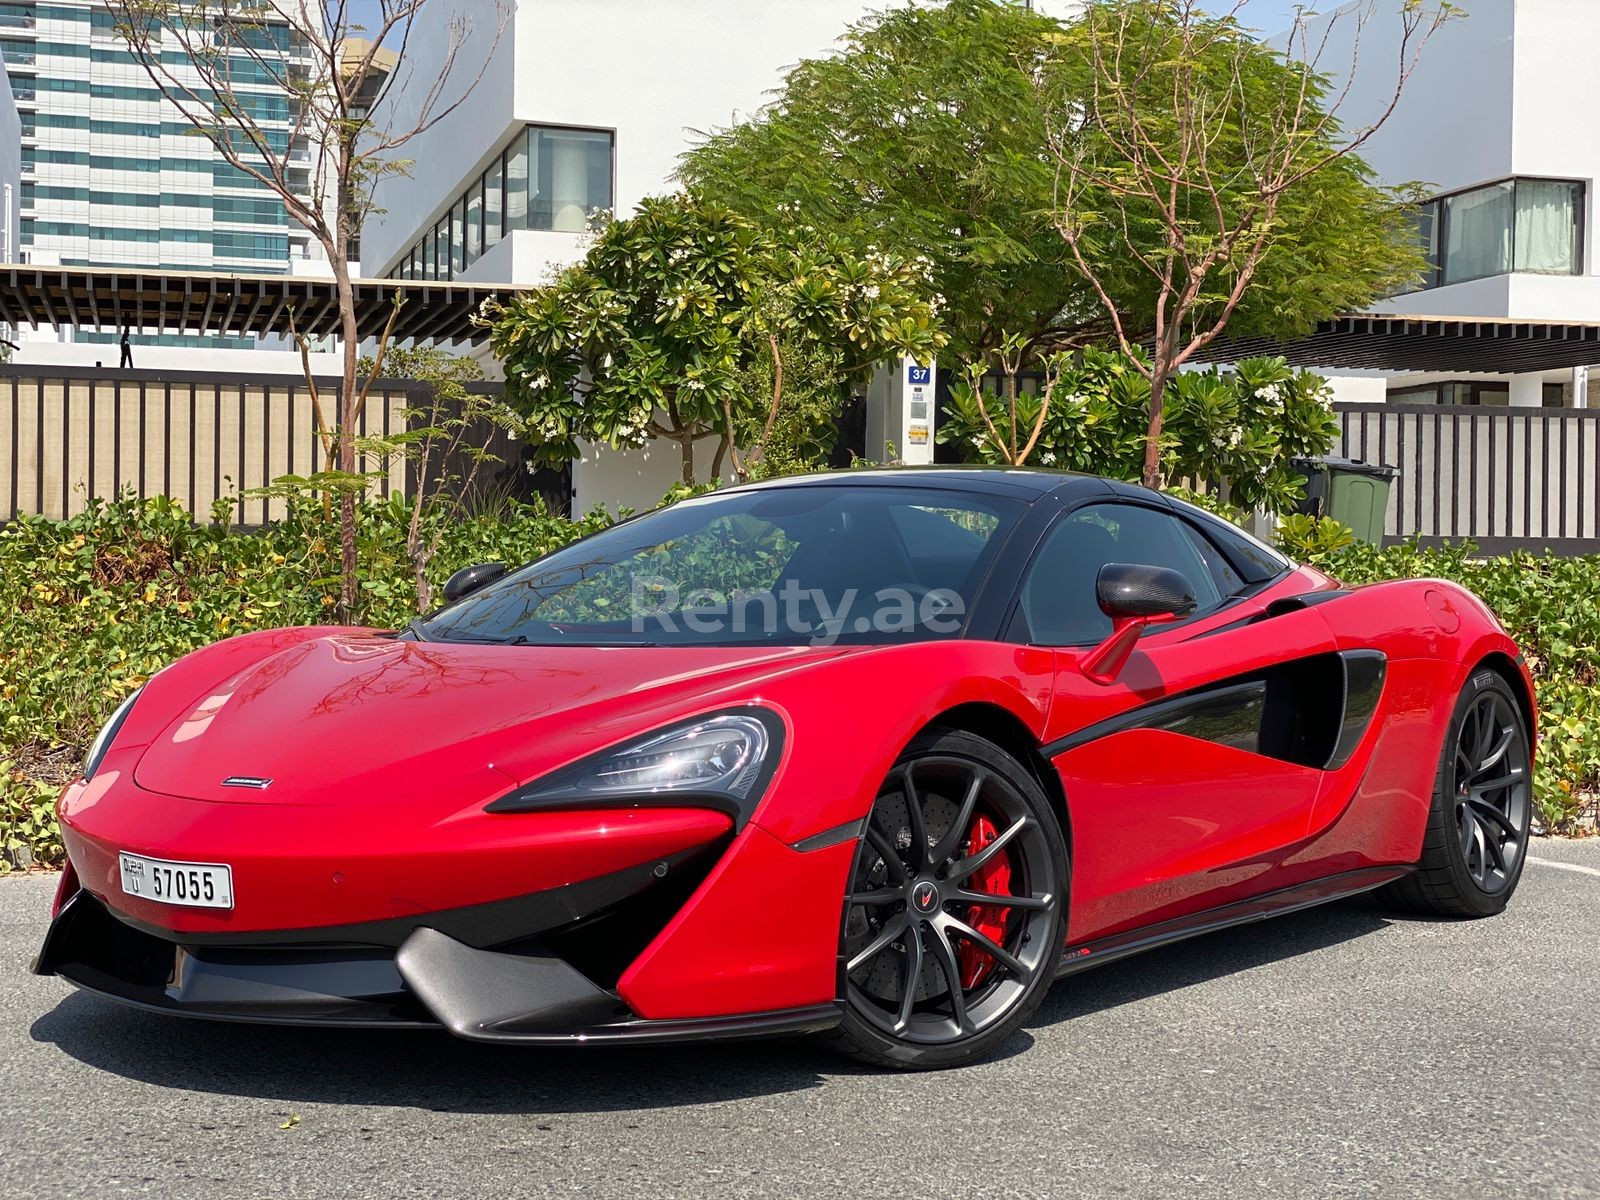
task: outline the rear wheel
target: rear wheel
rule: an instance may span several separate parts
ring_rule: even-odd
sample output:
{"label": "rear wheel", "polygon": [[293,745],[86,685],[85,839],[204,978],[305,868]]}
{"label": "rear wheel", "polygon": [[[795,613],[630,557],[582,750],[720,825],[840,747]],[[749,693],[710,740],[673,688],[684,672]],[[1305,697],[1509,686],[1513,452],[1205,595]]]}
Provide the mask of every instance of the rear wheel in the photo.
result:
{"label": "rear wheel", "polygon": [[1466,917],[1488,916],[1502,911],[1521,877],[1532,816],[1532,779],[1529,735],[1518,702],[1502,675],[1483,668],[1472,675],[1458,700],[1445,742],[1426,830],[1422,856],[1415,874],[1390,886],[1389,898],[1419,912]]}
{"label": "rear wheel", "polygon": [[939,731],[921,736],[908,748],[884,782],[868,819],[851,878],[843,935],[847,1011],[832,1039],[840,1049],[874,1063],[911,1070],[955,1066],[983,1057],[1011,1035],[1035,1009],[1052,982],[1062,947],[1068,869],[1062,833],[1049,803],[1031,774],[997,746],[963,731]]}

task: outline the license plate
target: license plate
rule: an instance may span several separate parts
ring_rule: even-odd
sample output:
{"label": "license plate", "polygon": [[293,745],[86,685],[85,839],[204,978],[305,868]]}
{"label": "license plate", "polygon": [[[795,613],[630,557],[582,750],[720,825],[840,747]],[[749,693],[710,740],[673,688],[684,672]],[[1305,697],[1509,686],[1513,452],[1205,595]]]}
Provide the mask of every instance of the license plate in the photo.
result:
{"label": "license plate", "polygon": [[119,857],[122,890],[127,894],[149,900],[174,905],[231,909],[233,905],[231,869],[228,865],[161,860],[122,852]]}

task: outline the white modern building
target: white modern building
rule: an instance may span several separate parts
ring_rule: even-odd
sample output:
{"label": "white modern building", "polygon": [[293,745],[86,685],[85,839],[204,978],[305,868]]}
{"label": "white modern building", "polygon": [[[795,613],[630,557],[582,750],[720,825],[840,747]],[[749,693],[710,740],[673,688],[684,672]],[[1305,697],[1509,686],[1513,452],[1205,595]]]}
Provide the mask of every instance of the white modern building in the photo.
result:
{"label": "white modern building", "polygon": [[[1600,76],[1585,66],[1600,57],[1600,6],[1593,0],[1455,0],[1459,13],[1428,42],[1392,116],[1361,151],[1384,182],[1420,182],[1431,199],[1418,229],[1429,256],[1430,272],[1421,289],[1374,306],[1376,311],[1425,316],[1600,324],[1600,267],[1593,246],[1596,180],[1600,177],[1600,138],[1594,127],[1600,109]],[[1337,377],[1337,398],[1348,401],[1575,407],[1600,402],[1583,367],[1522,374],[1428,373]],[[1339,114],[1346,129],[1363,127],[1387,104],[1395,86],[1399,46],[1398,0],[1382,0],[1360,33],[1359,68]],[[1361,14],[1373,0],[1356,0],[1312,21],[1306,43],[1316,48],[1327,31],[1323,69],[1348,75]]]}
{"label": "white modern building", "polygon": [[[510,0],[498,10],[493,0],[463,0],[471,34],[457,58],[464,81],[488,53],[484,74],[461,107],[406,149],[418,165],[407,178],[390,178],[376,189],[377,215],[362,228],[363,261],[369,275],[537,285],[580,256],[591,213],[608,210],[624,216],[643,198],[671,191],[678,158],[700,132],[728,126],[757,113],[797,61],[829,53],[847,27],[890,0]],[[575,505],[653,505],[678,474],[678,449],[671,446],[625,457],[590,448],[574,469]],[[440,11],[438,36],[412,37],[400,82],[435,80],[448,47]],[[401,103],[418,101],[427,88],[406,85],[395,92]],[[403,128],[414,113],[398,110],[378,115]],[[1066,11],[1069,1],[1037,6]]]}
{"label": "white modern building", "polygon": [[[93,0],[5,0],[0,3],[0,54],[10,78],[21,126],[0,145],[20,147],[20,222],[8,258],[33,264],[252,274],[290,274],[315,258],[309,234],[288,219],[281,200],[221,160],[163,96],[114,30],[112,12]],[[131,332],[140,366],[267,369],[253,339],[143,334]],[[85,365],[118,361],[118,331],[43,327],[21,331],[17,361]],[[255,116],[270,138],[281,138],[310,193],[312,150],[291,146],[289,100],[253,60],[236,56],[237,93],[255,99]],[[305,50],[294,45],[286,26],[276,26],[275,46],[286,65],[305,67]],[[297,356],[282,354],[282,367],[298,370]]]}

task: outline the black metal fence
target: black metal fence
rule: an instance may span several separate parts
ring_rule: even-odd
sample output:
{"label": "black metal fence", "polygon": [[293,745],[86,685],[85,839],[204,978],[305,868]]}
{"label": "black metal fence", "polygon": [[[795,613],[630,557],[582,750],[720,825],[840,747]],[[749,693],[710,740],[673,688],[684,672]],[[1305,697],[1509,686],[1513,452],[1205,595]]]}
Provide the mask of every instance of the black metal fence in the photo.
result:
{"label": "black metal fence", "polygon": [[[79,513],[92,497],[109,497],[128,489],[140,496],[168,495],[203,520],[219,498],[231,502],[237,524],[260,525],[283,514],[281,499],[240,496],[285,475],[308,475],[327,466],[310,389],[303,377],[54,367],[0,366],[0,523],[24,512],[61,518]],[[488,447],[501,461],[481,471],[477,487],[523,498],[538,494],[561,512],[571,505],[570,473],[529,471],[520,443],[499,433]],[[371,389],[356,432],[361,436],[390,436],[404,431],[406,411],[420,400],[417,383],[381,380]],[[379,471],[378,494],[413,493],[415,482],[405,460],[397,456],[387,463],[361,461],[359,469]],[[328,378],[316,384],[323,413],[330,421],[338,411],[340,383]],[[485,392],[498,392],[498,384],[481,384]]]}
{"label": "black metal fence", "polygon": [[1425,542],[1471,538],[1488,554],[1521,548],[1567,554],[1600,553],[1600,410],[1379,403],[1335,405],[1343,432],[1334,453],[1398,467],[1401,472],[1391,491],[1385,526],[1386,541],[1420,533]]}

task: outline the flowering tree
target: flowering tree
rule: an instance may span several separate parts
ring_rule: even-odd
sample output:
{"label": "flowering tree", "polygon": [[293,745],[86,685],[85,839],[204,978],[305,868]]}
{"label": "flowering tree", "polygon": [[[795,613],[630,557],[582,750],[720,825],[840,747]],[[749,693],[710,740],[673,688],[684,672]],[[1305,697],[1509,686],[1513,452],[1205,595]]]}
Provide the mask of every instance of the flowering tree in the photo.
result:
{"label": "flowering tree", "polygon": [[[798,359],[836,364],[826,380],[807,372],[811,387],[832,387],[838,402],[882,360],[906,354],[927,360],[944,344],[925,261],[850,251],[808,224],[764,231],[719,205],[685,196],[645,200],[636,215],[601,230],[586,257],[551,284],[520,295],[490,314],[492,350],[504,361],[509,399],[525,416],[538,459],[553,464],[576,458],[579,437],[632,449],[664,437],[680,447],[683,483],[696,483],[695,443],[717,439],[712,475],[720,477],[725,463],[742,479],[758,459],[785,408],[785,364]],[[756,394],[747,385],[756,368],[771,390]]]}
{"label": "flowering tree", "polygon": [[[1327,452],[1337,433],[1328,384],[1313,372],[1292,370],[1280,356],[1245,359],[1226,370],[1184,371],[1169,379],[1157,455],[1163,478],[1194,479],[1226,502],[1244,508],[1283,509],[1300,494],[1300,476],[1291,465],[1293,458]],[[1015,405],[980,394],[981,379],[953,387],[951,404],[937,435],[939,441],[957,445],[969,461],[1038,464],[1139,480],[1144,470],[1150,395],[1148,358],[1134,359],[1117,352],[1091,348],[1078,355],[1051,361],[1036,390],[1013,386]],[[1038,430],[1028,453],[1018,457],[1007,438],[1006,425],[990,414],[1010,411],[1021,428]]]}

